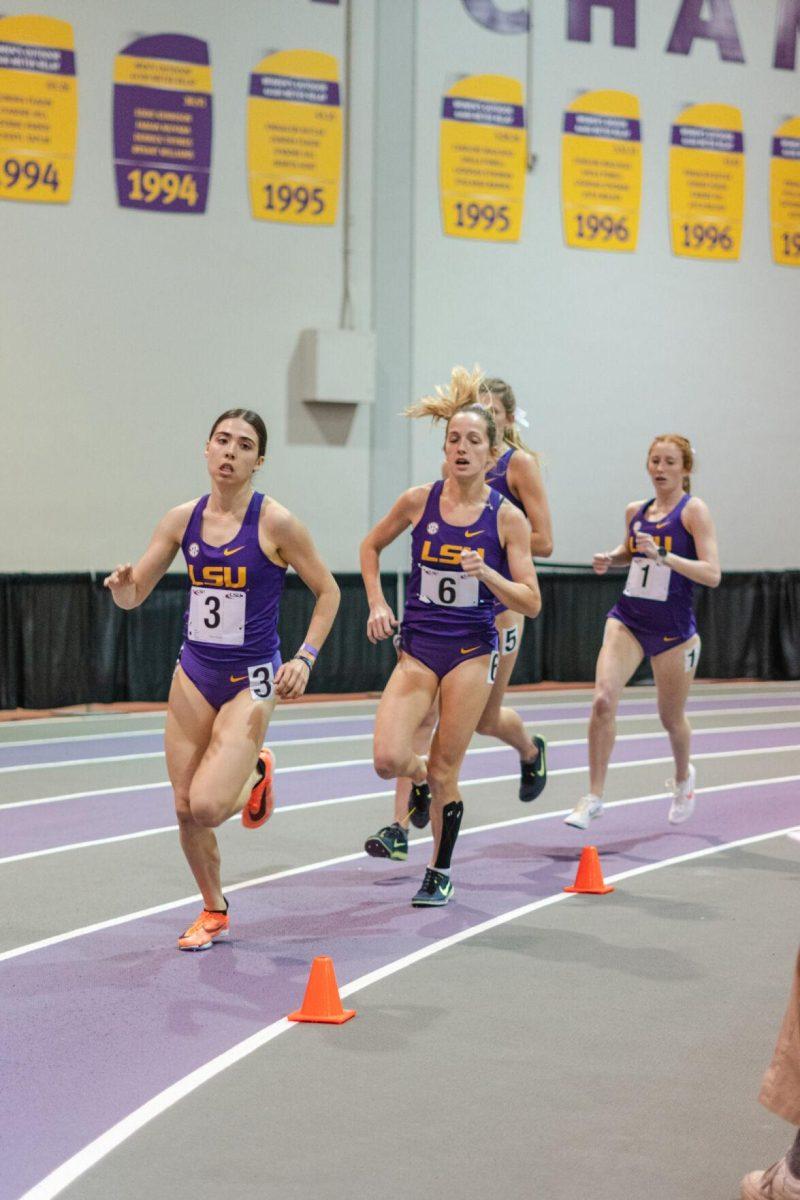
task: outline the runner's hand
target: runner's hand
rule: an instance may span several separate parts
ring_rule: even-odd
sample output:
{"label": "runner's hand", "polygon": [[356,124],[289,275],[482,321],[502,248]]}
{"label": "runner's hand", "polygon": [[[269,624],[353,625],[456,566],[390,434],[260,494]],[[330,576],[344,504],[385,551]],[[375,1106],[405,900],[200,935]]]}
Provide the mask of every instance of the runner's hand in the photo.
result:
{"label": "runner's hand", "polygon": [[399,623],[390,607],[384,603],[373,606],[370,610],[367,626],[367,637],[373,644],[391,637],[394,631],[398,627]]}
{"label": "runner's hand", "polygon": [[119,565],[103,580],[103,586],[110,590],[115,601],[119,604],[124,601],[132,602],[135,598],[135,583],[133,575],[133,568],[131,562],[123,565]]}
{"label": "runner's hand", "polygon": [[613,564],[613,559],[611,554],[606,552],[599,552],[593,555],[592,566],[594,573],[601,575],[605,574]]}
{"label": "runner's hand", "polygon": [[651,535],[644,533],[636,532],[635,543],[636,550],[639,554],[643,554],[650,559],[655,560],[658,556],[658,547]]}
{"label": "runner's hand", "polygon": [[307,687],[310,676],[310,668],[300,659],[290,659],[282,664],[275,675],[275,694],[282,699],[292,699],[303,695]]}
{"label": "runner's hand", "polygon": [[485,573],[484,568],[485,566],[483,557],[473,550],[461,550],[461,567],[465,574],[475,578],[481,579]]}

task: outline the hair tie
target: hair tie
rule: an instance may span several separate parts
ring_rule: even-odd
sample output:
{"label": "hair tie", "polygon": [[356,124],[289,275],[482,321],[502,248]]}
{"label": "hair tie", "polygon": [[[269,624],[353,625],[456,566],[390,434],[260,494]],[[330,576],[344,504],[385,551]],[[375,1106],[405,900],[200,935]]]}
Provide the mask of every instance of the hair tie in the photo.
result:
{"label": "hair tie", "polygon": [[514,417],[514,423],[526,428],[530,427],[525,410],[518,406],[515,410]]}

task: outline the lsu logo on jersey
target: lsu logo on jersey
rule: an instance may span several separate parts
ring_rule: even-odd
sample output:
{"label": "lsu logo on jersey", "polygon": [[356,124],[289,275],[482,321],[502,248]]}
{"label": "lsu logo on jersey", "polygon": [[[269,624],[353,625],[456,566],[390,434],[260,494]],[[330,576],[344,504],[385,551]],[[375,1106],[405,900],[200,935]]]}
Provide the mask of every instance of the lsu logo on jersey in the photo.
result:
{"label": "lsu logo on jersey", "polygon": [[[663,540],[663,544],[667,552],[671,552],[672,550],[673,538],[670,536],[666,536]],[[636,553],[635,537],[629,536],[628,541],[628,546],[629,550],[632,554]],[[658,547],[662,544],[662,539],[660,535],[654,535],[653,540]]]}
{"label": "lsu logo on jersey", "polygon": [[223,588],[227,590],[240,589],[246,587],[247,579],[247,567],[235,567],[208,565],[203,567],[201,572],[197,572],[193,564],[188,564],[188,572],[191,583],[195,586],[206,586]]}
{"label": "lsu logo on jersey", "polygon": [[484,548],[475,545],[463,546],[452,544],[442,544],[439,548],[439,555],[433,554],[431,549],[432,545],[431,540],[427,539],[422,543],[421,560],[430,563],[437,563],[452,566],[460,565],[462,551],[474,551],[484,558]]}

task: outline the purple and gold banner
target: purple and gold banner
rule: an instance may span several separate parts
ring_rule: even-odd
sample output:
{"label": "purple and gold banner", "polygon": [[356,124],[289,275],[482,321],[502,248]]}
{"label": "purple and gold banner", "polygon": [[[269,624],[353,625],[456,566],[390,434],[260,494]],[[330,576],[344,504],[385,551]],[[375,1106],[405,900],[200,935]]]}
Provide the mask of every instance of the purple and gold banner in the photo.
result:
{"label": "purple and gold banner", "polygon": [[501,242],[514,242],[520,239],[524,201],[527,145],[522,85],[518,80],[501,75],[478,75],[461,79],[448,90],[443,98],[440,127],[440,192],[443,229],[447,236]]}
{"label": "purple and gold banner", "polygon": [[743,227],[745,176],[744,140],[741,110],[730,105],[710,103],[693,105],[681,112],[672,127],[670,142],[670,225],[672,249],[676,256],[710,261],[739,259]]}
{"label": "purple and gold banner", "polygon": [[114,73],[114,162],[119,206],[147,211],[198,214],[205,212],[209,190],[212,135],[212,96],[210,59],[207,42],[184,35],[167,34],[141,38],[124,49],[116,58]]}
{"label": "purple and gold banner", "polygon": [[0,199],[52,204],[68,202],[71,197],[77,137],[77,80],[72,26],[63,21],[37,16],[0,18]]}
{"label": "purple and gold banner", "polygon": [[770,212],[773,261],[781,266],[800,267],[800,117],[793,117],[783,123],[773,137],[770,170]]}
{"label": "purple and gold banner", "polygon": [[324,226],[336,223],[342,152],[342,120],[337,60],[333,56],[312,50],[279,51],[260,61],[249,77],[247,143],[248,178],[252,216],[262,221]]}
{"label": "purple and gold banner", "polygon": [[573,249],[631,253],[637,246],[642,184],[642,139],[638,96],[619,91],[604,90],[581,93],[564,113],[562,141],[562,209],[565,244]]}

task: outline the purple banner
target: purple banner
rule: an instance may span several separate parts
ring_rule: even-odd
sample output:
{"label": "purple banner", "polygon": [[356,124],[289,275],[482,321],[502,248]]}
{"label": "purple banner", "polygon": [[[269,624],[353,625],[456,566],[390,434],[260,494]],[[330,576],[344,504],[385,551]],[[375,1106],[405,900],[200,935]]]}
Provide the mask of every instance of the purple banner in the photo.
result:
{"label": "purple banner", "polygon": [[[119,82],[114,85],[114,157],[118,202],[121,207],[141,209],[146,211],[197,214],[205,212],[208,197],[212,139],[212,97],[208,92],[173,89]],[[122,51],[122,56],[166,60],[193,67],[209,65],[208,45],[198,39],[177,35],[141,38]]]}
{"label": "purple banner", "polygon": [[744,149],[743,132],[710,127],[700,127],[689,125],[674,125],[672,129],[671,144],[676,147],[732,153],[742,153]]}
{"label": "purple banner", "polygon": [[775,137],[772,142],[772,156],[775,157],[800,161],[800,138],[784,137]]}
{"label": "purple banner", "polygon": [[123,49],[120,53],[126,56],[161,59],[188,63],[194,65],[210,65],[208,44],[201,39],[179,34],[162,34],[140,38]]}
{"label": "purple banner", "polygon": [[306,78],[269,74],[253,73],[250,77],[250,96],[279,101],[339,106],[340,102],[340,91],[338,82],[322,79]]}
{"label": "purple banner", "polygon": [[525,127],[524,109],[520,106],[507,103],[461,97],[445,96],[443,103],[442,117],[446,119],[497,126],[521,128]]}
{"label": "purple banner", "polygon": [[597,114],[581,112],[565,112],[564,132],[580,136],[597,137],[616,140],[637,142],[641,140],[641,125],[639,120],[606,114]]}
{"label": "purple banner", "polygon": [[27,71],[46,74],[75,75],[75,56],[73,51],[56,47],[0,42],[0,69]]}

